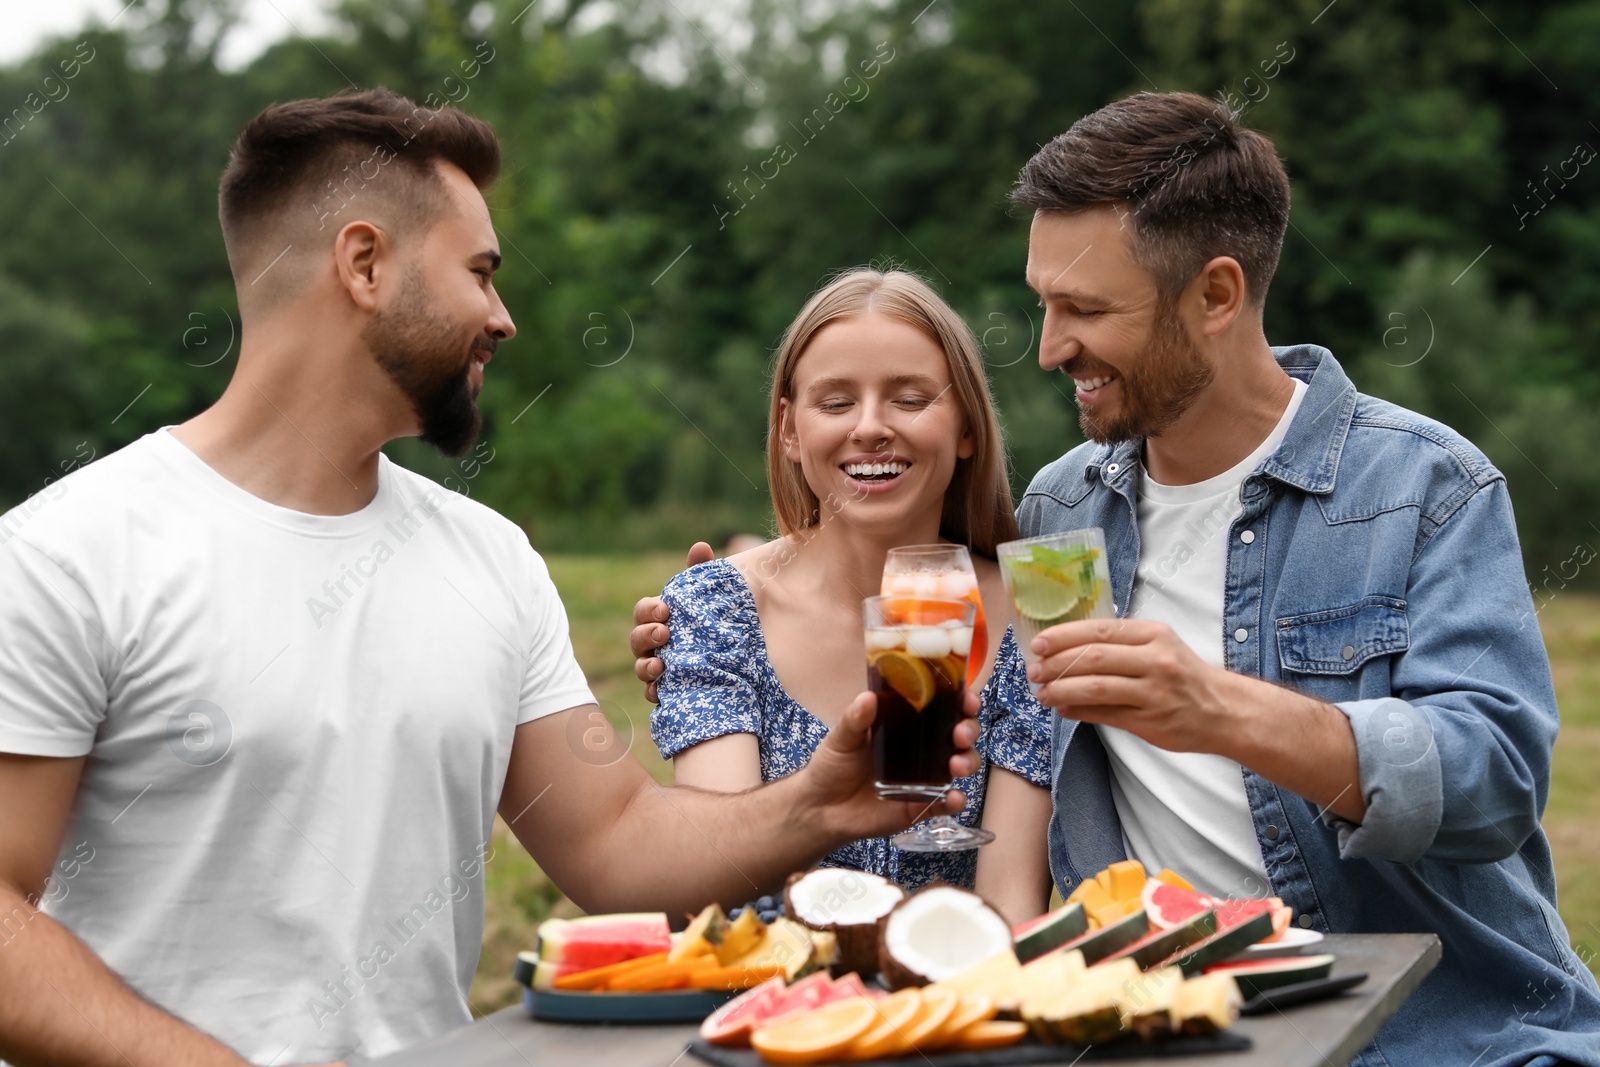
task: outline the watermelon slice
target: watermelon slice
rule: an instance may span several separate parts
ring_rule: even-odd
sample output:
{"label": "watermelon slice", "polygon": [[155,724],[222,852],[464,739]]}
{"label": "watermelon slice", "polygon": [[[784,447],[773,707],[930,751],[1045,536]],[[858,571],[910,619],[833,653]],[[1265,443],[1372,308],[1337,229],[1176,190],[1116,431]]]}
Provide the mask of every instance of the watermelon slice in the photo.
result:
{"label": "watermelon slice", "polygon": [[568,966],[571,973],[607,965],[671,949],[672,943],[666,915],[658,912],[590,916],[574,919],[548,919],[539,925],[537,955],[540,961]]}
{"label": "watermelon slice", "polygon": [[1225,930],[1248,920],[1261,913],[1270,913],[1273,917],[1273,931],[1264,940],[1274,940],[1286,929],[1294,911],[1285,905],[1280,898],[1217,899],[1201,893],[1154,879],[1147,882],[1141,894],[1141,902],[1154,927],[1172,928],[1209,909],[1216,911],[1218,931]]}
{"label": "watermelon slice", "polygon": [[1013,927],[1014,950],[1019,962],[1026,963],[1088,932],[1088,918],[1081,903],[1075,902]]}
{"label": "watermelon slice", "polygon": [[1231,975],[1235,980],[1243,997],[1248,1000],[1263,991],[1286,985],[1329,977],[1336,957],[1330,954],[1316,955],[1255,961],[1234,961],[1217,964],[1205,968],[1205,974],[1220,973]]}
{"label": "watermelon slice", "polygon": [[1099,928],[1068,942],[1056,951],[1068,952],[1076,950],[1082,953],[1085,963],[1091,965],[1144,937],[1150,930],[1149,920],[1141,909],[1108,925]]}
{"label": "watermelon slice", "polygon": [[702,1022],[699,1035],[710,1044],[727,1047],[748,1047],[750,1034],[770,1016],[773,1006],[785,996],[786,987],[782,977],[774,977],[758,985],[718,1008]]}
{"label": "watermelon slice", "polygon": [[1254,916],[1224,927],[1219,920],[1219,929],[1215,934],[1180,950],[1162,963],[1167,966],[1178,966],[1185,975],[1195,975],[1212,965],[1226,960],[1270,936],[1273,931],[1273,914],[1269,911],[1258,911]]}
{"label": "watermelon slice", "polygon": [[1219,928],[1226,929],[1264,913],[1271,916],[1273,930],[1261,941],[1273,941],[1278,939],[1288,927],[1293,915],[1293,909],[1283,904],[1280,897],[1257,899],[1227,900],[1218,901],[1216,905],[1219,921]]}
{"label": "watermelon slice", "polygon": [[1216,913],[1208,910],[1168,929],[1158,929],[1107,956],[1102,963],[1124,958],[1132,959],[1142,972],[1189,946],[1212,936],[1216,931]]}

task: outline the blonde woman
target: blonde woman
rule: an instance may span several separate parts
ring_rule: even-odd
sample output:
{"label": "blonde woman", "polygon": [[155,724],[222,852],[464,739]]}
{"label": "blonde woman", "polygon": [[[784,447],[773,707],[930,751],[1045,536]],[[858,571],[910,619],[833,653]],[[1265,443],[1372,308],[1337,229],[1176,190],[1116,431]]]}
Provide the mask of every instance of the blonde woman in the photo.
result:
{"label": "blonde woman", "polygon": [[969,546],[992,626],[979,680],[982,766],[957,782],[968,801],[959,818],[997,831],[997,841],[975,852],[915,853],[896,850],[884,839],[860,840],[829,855],[826,863],[872,871],[911,889],[937,878],[976,889],[1014,923],[1042,912],[1051,886],[1046,859],[1050,715],[1033,700],[1007,620],[1008,603],[994,559],[995,545],[1017,536],[1001,438],[976,341],[965,324],[922,280],[904,271],[851,270],[813,295],[786,332],[775,359],[767,451],[778,538],[768,544],[690,568],[670,580],[663,593],[672,624],[650,728],[662,755],[673,760],[678,783],[718,791],[744,790],[801,768],[864,684],[861,599],[878,593],[886,553],[897,546],[947,541]]}

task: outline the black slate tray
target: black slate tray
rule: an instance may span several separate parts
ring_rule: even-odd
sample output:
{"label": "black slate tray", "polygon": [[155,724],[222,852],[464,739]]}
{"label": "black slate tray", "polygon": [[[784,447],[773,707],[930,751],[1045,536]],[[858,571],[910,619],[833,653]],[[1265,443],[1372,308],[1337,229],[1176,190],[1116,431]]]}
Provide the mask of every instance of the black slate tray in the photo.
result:
{"label": "black slate tray", "polygon": [[[1231,1031],[1222,1031],[1205,1037],[1178,1037],[1145,1043],[1137,1040],[1124,1040],[1092,1046],[1047,1045],[1030,1038],[1008,1048],[968,1052],[945,1052],[862,1062],[851,1067],[1019,1067],[1029,1065],[1157,1058],[1185,1055],[1249,1051],[1252,1047],[1250,1037]],[[721,1048],[696,1038],[688,1049],[697,1058],[716,1067],[767,1067],[754,1050]]]}

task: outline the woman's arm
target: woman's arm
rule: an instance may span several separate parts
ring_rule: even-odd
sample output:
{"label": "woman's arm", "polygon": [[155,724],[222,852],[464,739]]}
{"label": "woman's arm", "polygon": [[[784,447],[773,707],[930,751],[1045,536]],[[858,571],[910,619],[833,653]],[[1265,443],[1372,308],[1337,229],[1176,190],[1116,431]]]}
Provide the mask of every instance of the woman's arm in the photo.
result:
{"label": "woman's arm", "polygon": [[1014,926],[1045,912],[1052,887],[1047,854],[1047,831],[1052,808],[1049,791],[1004,768],[991,763],[982,823],[997,835],[994,841],[979,850],[975,891],[996,908],[1009,924]]}
{"label": "woman's arm", "polygon": [[759,740],[754,734],[740,732],[712,738],[684,749],[673,760],[676,784],[716,792],[738,792],[762,785],[759,756]]}

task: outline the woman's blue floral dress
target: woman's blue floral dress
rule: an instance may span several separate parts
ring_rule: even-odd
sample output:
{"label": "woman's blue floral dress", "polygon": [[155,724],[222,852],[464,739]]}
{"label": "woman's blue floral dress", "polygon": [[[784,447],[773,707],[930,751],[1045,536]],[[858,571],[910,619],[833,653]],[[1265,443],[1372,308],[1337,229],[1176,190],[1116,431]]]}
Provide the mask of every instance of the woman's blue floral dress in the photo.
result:
{"label": "woman's blue floral dress", "polygon": [[[683,571],[668,583],[662,595],[670,610],[671,641],[658,652],[666,668],[658,683],[660,704],[651,715],[651,734],[664,759],[670,759],[686,748],[714,737],[743,732],[758,737],[762,779],[771,782],[805,766],[828,728],[786,693],[771,665],[752,592],[739,570],[725,560],[714,560]],[[1051,714],[1032,697],[1020,652],[1009,629],[1002,641],[992,675],[981,691],[979,754],[1036,784],[1049,787]],[[823,864],[873,872],[912,890],[937,878],[968,889],[974,884],[977,850],[948,853],[912,853],[893,848],[885,838],[859,840],[830,853]],[[957,781],[969,801],[958,817],[963,824],[977,824],[981,815],[987,777],[987,762],[975,774]]]}

